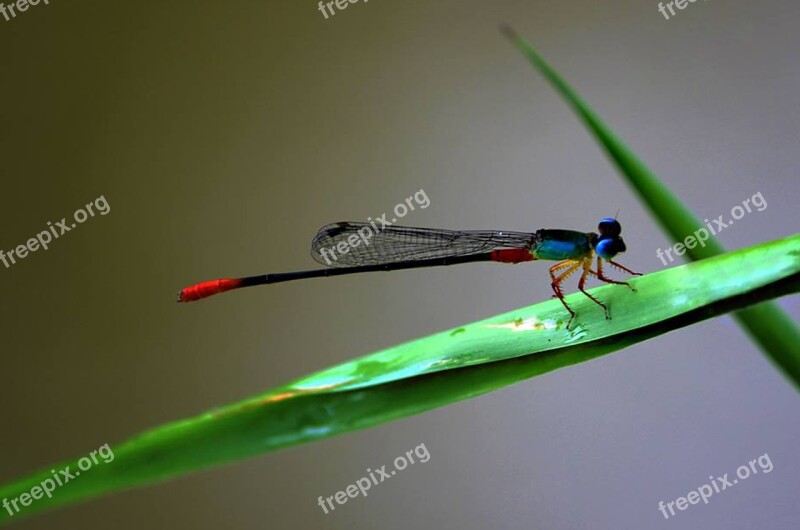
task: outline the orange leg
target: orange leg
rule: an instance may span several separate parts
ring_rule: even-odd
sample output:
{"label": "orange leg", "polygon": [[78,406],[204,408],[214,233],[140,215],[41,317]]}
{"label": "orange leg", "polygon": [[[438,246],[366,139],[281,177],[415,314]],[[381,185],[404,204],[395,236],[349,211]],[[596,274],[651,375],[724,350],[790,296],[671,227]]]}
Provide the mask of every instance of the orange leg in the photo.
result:
{"label": "orange leg", "polygon": [[603,308],[606,320],[610,319],[608,308],[606,305],[587,292],[584,288],[586,280],[589,274],[593,274],[600,277],[600,275],[591,270],[591,258],[586,258],[583,262],[583,272],[579,281],[578,286],[579,290],[591,300]]}
{"label": "orange leg", "polygon": [[602,264],[602,258],[598,257],[597,260],[597,271],[590,270],[590,273],[605,283],[628,286],[632,290],[636,290],[627,282],[617,281],[606,277],[603,271]]}
{"label": "orange leg", "polygon": [[626,267],[611,260],[607,260],[611,265],[617,268],[634,276],[641,276],[642,274],[643,273],[638,273],[631,270]]}
{"label": "orange leg", "polygon": [[[628,286],[631,290],[635,292],[637,290],[627,282],[616,281],[606,277],[603,272],[602,265],[602,260],[599,256],[597,259],[597,271],[591,271],[591,274],[595,275],[598,279],[607,283],[620,285],[624,285]],[[614,266],[631,274],[636,276],[640,276],[643,274],[634,272],[610,260],[606,260]]]}
{"label": "orange leg", "polygon": [[[574,312],[565,301],[563,293],[561,290],[560,284],[581,266],[581,261],[568,260],[567,261],[561,262],[551,267],[549,270],[552,280],[551,287],[555,294],[553,295],[559,299],[571,316],[566,326],[567,330],[575,316]],[[565,268],[567,269],[557,276],[556,276],[555,272]]]}

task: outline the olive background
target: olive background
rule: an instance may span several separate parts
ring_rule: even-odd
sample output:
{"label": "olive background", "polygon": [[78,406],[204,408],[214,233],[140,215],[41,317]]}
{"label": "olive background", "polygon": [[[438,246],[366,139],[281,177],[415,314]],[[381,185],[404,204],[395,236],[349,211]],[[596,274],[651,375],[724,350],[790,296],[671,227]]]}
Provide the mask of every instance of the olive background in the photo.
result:
{"label": "olive background", "polygon": [[[546,57],[671,188],[702,217],[717,217],[761,191],[769,206],[738,221],[719,235],[727,248],[739,248],[797,233],[800,5],[790,0],[696,2],[666,21],[653,0],[428,1],[375,0],[356,3],[326,21],[312,0],[275,2],[49,0],[0,25],[0,176],[0,247],[7,252],[102,194],[111,208],[7,269],[0,266],[0,483],[146,430],[257,394],[317,370],[391,345],[549,298],[546,264],[476,265],[315,280],[250,289],[190,305],[174,303],[178,289],[205,279],[313,268],[307,247],[317,228],[329,222],[377,217],[422,188],[432,203],[405,216],[404,224],[445,228],[531,230],[547,226],[592,231],[599,219],[619,211],[628,252],[618,260],[643,273],[664,268],[655,251],[670,244],[571,111],[497,30],[509,22]],[[20,529],[259,528],[660,529],[795,528],[798,517],[800,402],[799,395],[727,316],[664,335],[601,359],[536,378],[484,396],[374,428],[274,453],[36,516],[13,526]],[[775,467],[665,521],[657,502],[668,502],[767,452]],[[316,498],[331,495],[422,443],[430,457],[326,515]],[[796,295],[778,302],[797,320],[800,301]]]}

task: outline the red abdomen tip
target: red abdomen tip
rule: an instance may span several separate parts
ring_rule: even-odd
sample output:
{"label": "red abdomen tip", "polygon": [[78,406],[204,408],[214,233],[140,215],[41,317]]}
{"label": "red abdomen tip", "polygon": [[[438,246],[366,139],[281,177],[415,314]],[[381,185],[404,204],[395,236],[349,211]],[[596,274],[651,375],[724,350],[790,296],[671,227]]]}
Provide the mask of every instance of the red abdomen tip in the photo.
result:
{"label": "red abdomen tip", "polygon": [[223,292],[240,287],[242,283],[240,279],[218,279],[204,282],[182,289],[179,295],[179,302],[189,302],[199,300]]}

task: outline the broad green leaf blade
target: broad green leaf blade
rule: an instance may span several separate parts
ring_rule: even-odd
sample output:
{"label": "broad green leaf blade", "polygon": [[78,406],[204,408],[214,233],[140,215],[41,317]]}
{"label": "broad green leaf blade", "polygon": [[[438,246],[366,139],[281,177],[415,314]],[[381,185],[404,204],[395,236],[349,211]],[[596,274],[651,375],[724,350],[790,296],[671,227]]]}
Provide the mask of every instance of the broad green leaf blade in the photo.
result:
{"label": "broad green leaf blade", "polygon": [[[800,290],[800,233],[796,236],[632,279],[636,293],[623,286],[603,286],[590,291],[610,306],[614,319],[606,321],[601,310],[579,293],[567,297],[578,314],[575,330],[565,330],[566,312],[554,299],[426,337],[330,368],[254,398],[159,428],[112,448],[116,457],[112,463],[96,465],[76,479],[56,490],[52,499],[39,499],[14,517],[0,509],[0,524],[19,519],[35,512],[120,489],[144,485],[246,457],[387,422],[490,392],[521,380],[617,351],[633,344],[718,315]],[[0,489],[0,499],[18,497],[51,476],[50,469],[77,468],[77,459],[54,465]]]}
{"label": "broad green leaf blade", "polygon": [[[519,36],[507,25],[502,30],[531,63],[551,84],[582,120],[618,167],[628,183],[643,201],[664,230],[674,242],[681,242],[704,225],[634,153],[613,132],[566,81],[538,54],[532,46]],[[766,303],[758,307],[750,308],[733,314],[737,321],[774,364],[781,369],[800,391],[800,328],[774,303]],[[705,245],[686,250],[687,257],[693,261],[722,254],[726,250],[712,233]]]}

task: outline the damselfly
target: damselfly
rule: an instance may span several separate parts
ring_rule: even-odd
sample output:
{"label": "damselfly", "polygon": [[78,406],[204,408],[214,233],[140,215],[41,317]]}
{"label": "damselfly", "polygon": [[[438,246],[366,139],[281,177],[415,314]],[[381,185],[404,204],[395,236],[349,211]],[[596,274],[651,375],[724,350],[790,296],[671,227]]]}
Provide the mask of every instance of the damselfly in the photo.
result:
{"label": "damselfly", "polygon": [[604,276],[603,261],[632,275],[640,275],[612,260],[616,255],[627,250],[621,235],[621,225],[615,218],[604,218],[599,223],[597,233],[557,229],[541,229],[531,233],[503,231],[458,231],[438,229],[406,227],[390,225],[378,229],[374,223],[341,222],[323,226],[312,241],[311,254],[314,259],[329,268],[207,281],[183,289],[179,295],[179,302],[195,301],[222,292],[245,287],[318,277],[323,277],[374,271],[386,271],[486,261],[512,264],[535,260],[560,261],[549,268],[552,289],[570,315],[567,328],[575,317],[575,313],[565,300],[561,285],[573,273],[581,271],[578,289],[604,310],[606,318],[610,318],[607,305],[585,290],[585,284],[590,275],[606,283],[630,286],[627,282],[616,281]]}

